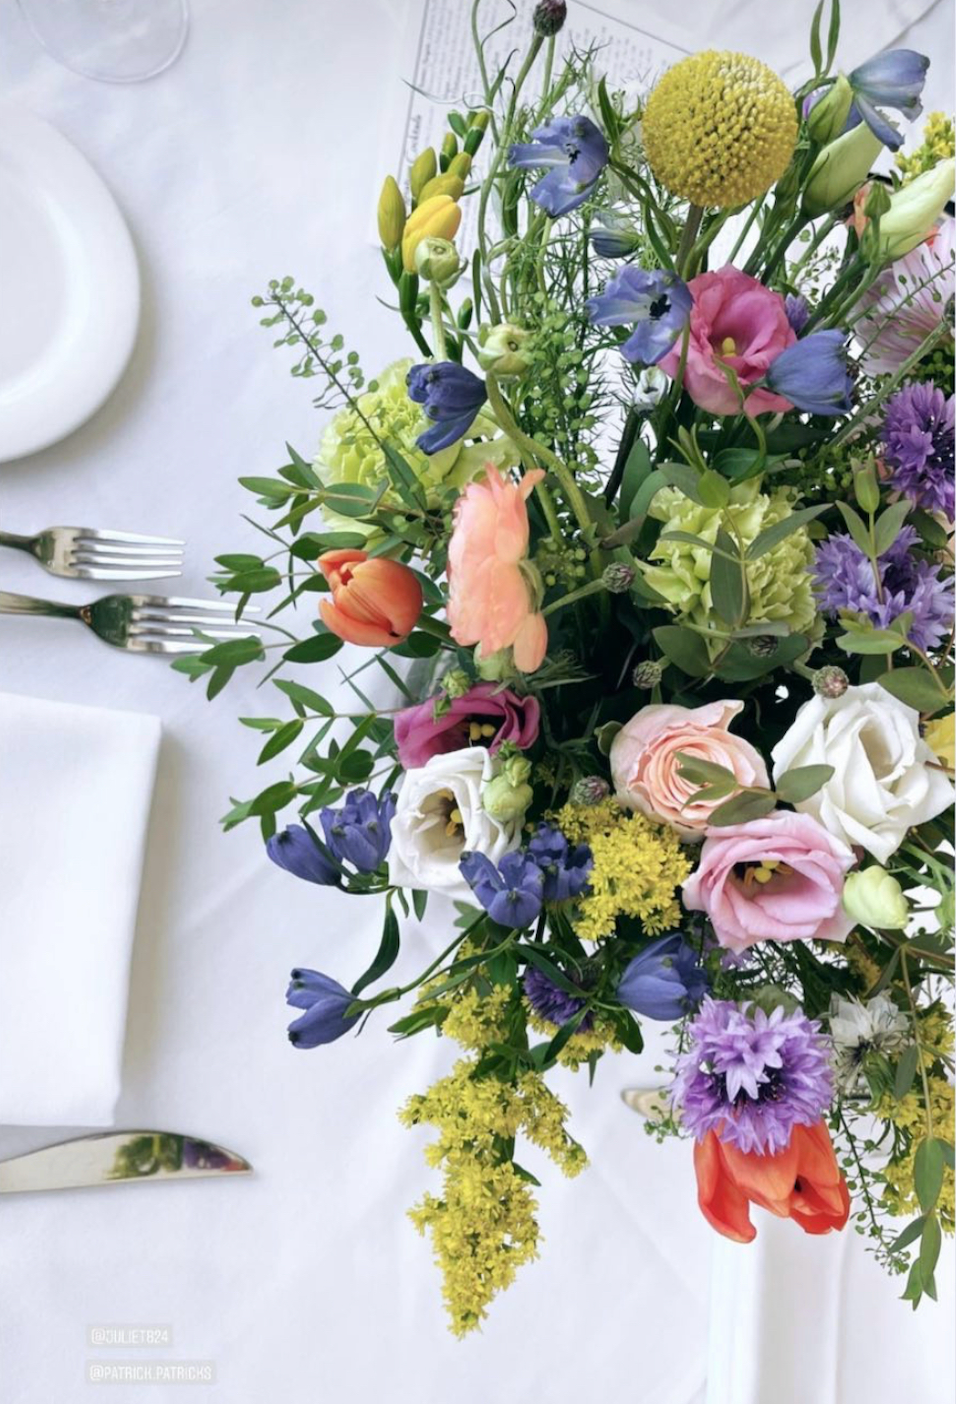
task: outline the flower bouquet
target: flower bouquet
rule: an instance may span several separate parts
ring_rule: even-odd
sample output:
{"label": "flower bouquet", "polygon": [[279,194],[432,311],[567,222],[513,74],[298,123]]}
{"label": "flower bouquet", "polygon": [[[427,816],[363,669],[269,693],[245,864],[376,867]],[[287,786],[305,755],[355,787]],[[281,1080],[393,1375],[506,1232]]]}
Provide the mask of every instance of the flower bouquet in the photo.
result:
{"label": "flower bouquet", "polygon": [[[568,1176],[587,1164],[546,1077],[557,1064],[594,1073],[607,1050],[641,1055],[643,1020],[672,1028],[673,1075],[649,1128],[691,1142],[702,1212],[718,1232],[743,1243],[755,1237],[754,1206],[816,1235],[854,1222],[914,1305],[930,1294],[942,1231],[953,1232],[952,884],[948,812],[953,802],[953,219],[953,126],[938,115],[888,179],[869,177],[876,157],[903,144],[894,116],[915,119],[928,59],[909,51],[884,52],[847,74],[835,68],[840,8],[820,0],[809,41],[814,76],[794,93],[756,57],[711,51],[681,60],[644,93],[611,90],[598,52],[556,51],[566,5],[546,0],[534,7],[530,46],[498,73],[487,70],[479,0],[472,6],[483,101],[449,115],[445,141],[384,182],[378,209],[384,300],[408,331],[410,356],[369,377],[307,293],[286,277],[253,300],[327,417],[319,448],[244,484],[269,513],[267,554],[223,554],[213,580],[242,610],[253,595],[275,597],[263,637],[214,644],[175,665],[216,695],[236,669],[273,657],[267,677],[287,714],[243,719],[285,771],[226,815],[225,828],[257,819],[269,857],[295,877],[385,904],[382,943],[352,987],[310,968],[291,972],[292,1046],[310,1050],[384,1017],[397,1039],[436,1035],[461,1045],[452,1071],[405,1104],[403,1120],[435,1128],[428,1160],[442,1178],[410,1214],[432,1243],[454,1332],[470,1331],[537,1248],[535,1178],[520,1164],[523,1140],[544,1149]],[[400,988],[388,983],[406,920],[423,918],[442,939],[429,966]],[[336,707],[313,679],[347,643],[367,652],[342,672],[353,702]],[[377,706],[362,672],[385,676],[398,705]]]}

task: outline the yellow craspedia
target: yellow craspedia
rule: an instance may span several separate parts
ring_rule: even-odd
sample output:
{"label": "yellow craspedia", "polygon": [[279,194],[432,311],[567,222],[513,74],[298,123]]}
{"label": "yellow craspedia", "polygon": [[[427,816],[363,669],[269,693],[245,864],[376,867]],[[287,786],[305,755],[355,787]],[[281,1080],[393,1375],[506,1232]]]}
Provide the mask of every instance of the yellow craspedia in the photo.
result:
{"label": "yellow craspedia", "polygon": [[655,176],[669,191],[697,205],[731,208],[747,203],[766,191],[785,172],[794,150],[798,129],[794,99],[782,80],[760,60],[736,52],[707,50],[679,62],[664,74],[649,96],[642,123],[642,137],[648,162]]}

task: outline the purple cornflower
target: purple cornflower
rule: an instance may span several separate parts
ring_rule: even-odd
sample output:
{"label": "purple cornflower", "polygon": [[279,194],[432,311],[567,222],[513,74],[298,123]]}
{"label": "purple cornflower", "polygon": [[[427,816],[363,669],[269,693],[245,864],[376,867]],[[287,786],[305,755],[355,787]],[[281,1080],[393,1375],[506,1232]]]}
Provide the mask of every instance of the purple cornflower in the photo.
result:
{"label": "purple cornflower", "polygon": [[954,485],[954,417],[956,413],[956,396],[947,396],[932,382],[908,384],[887,401],[883,434],[885,462],[891,470],[889,482],[904,495],[929,512],[943,512],[951,522],[956,514],[956,491]]}
{"label": "purple cornflower", "polygon": [[497,866],[485,855],[478,852],[466,852],[461,855],[459,868],[478,900],[495,922],[511,928],[521,929],[530,926],[540,914],[543,900],[544,874],[534,859],[521,852],[506,853],[500,860]]}
{"label": "purple cornflower", "polygon": [[547,172],[530,191],[530,198],[553,218],[570,212],[582,204],[591,193],[608,160],[609,150],[604,134],[587,116],[554,117],[551,122],[532,131],[532,142],[513,144],[509,149],[509,165],[523,169],[547,168]]}
{"label": "purple cornflower", "polygon": [[390,825],[395,812],[395,796],[389,793],[380,801],[367,789],[358,789],[348,793],[340,809],[326,807],[321,810],[320,816],[329,850],[339,862],[351,862],[359,873],[372,873],[380,866],[390,847]]}
{"label": "purple cornflower", "polygon": [[633,326],[634,330],[620,348],[626,360],[633,363],[654,364],[667,353],[686,325],[693,305],[693,298],[687,286],[676,274],[662,270],[648,271],[628,265],[609,280],[602,293],[587,300],[586,306],[590,321],[597,326]]}
{"label": "purple cornflower", "polygon": [[815,1124],[831,1104],[832,1086],[828,1044],[818,1025],[799,1010],[788,1014],[778,1005],[770,1015],[752,1005],[741,1008],[730,1001],[705,998],[699,1013],[687,1027],[692,1041],[688,1051],[678,1058],[674,1097],[684,1125],[701,1141],[712,1129],[723,1142],[736,1145],[741,1151],[774,1154],[788,1146],[793,1126]]}
{"label": "purple cornflower", "polygon": [[427,416],[435,422],[416,439],[417,447],[427,455],[436,453],[462,438],[471,427],[486,398],[486,387],[483,379],[456,362],[443,361],[432,364],[424,363],[412,366],[405,377],[410,400],[422,405]]}
{"label": "purple cornflower", "polygon": [[560,902],[579,896],[586,886],[593,866],[593,856],[589,847],[585,844],[571,846],[563,833],[552,825],[541,823],[528,845],[528,855],[539,867],[544,876],[543,895],[545,901]]}
{"label": "purple cornflower", "polygon": [[815,588],[821,611],[833,617],[844,611],[865,615],[877,628],[886,628],[902,614],[909,612],[914,616],[907,634],[916,647],[926,650],[940,645],[949,630],[953,612],[953,579],[941,579],[939,566],[917,558],[911,553],[918,534],[912,526],[904,525],[892,546],[878,559],[882,598],[869,559],[847,534],[832,535],[817,548],[814,568]]}
{"label": "purple cornflower", "polygon": [[[526,969],[523,979],[524,992],[529,1003],[536,1014],[549,1023],[560,1026],[574,1018],[585,1005],[585,1000],[564,990],[537,968],[529,965]],[[592,1026],[591,1014],[586,1014],[578,1026],[578,1031],[587,1032]]]}

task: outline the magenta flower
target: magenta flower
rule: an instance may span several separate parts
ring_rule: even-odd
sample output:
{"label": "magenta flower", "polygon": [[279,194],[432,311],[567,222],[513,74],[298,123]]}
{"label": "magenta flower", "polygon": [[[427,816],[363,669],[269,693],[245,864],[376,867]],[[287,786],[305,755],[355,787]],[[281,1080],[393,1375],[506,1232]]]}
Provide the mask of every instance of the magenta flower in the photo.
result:
{"label": "magenta flower", "polygon": [[477,684],[462,696],[451,700],[445,710],[437,717],[435,705],[441,698],[432,698],[398,713],[395,719],[395,737],[400,762],[405,769],[423,767],[432,756],[486,743],[493,755],[506,740],[521,749],[529,748],[537,738],[540,720],[540,705],[534,697],[519,697],[516,693],[493,682],[483,682]]}
{"label": "magenta flower", "polygon": [[857,860],[847,845],[830,835],[812,815],[777,810],[766,817],[711,831],[702,847],[699,865],[682,887],[682,902],[687,910],[705,912],[711,920],[719,945],[739,953],[761,940],[844,940],[855,923],[843,910],[841,901],[845,874]]}

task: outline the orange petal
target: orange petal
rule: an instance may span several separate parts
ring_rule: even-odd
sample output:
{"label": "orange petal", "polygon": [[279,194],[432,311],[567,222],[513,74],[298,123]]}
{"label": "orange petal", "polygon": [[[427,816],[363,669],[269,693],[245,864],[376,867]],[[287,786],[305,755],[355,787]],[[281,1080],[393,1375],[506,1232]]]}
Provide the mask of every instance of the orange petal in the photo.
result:
{"label": "orange petal", "polygon": [[385,647],[397,642],[397,638],[381,626],[354,619],[330,601],[322,600],[319,604],[319,611],[322,619],[328,629],[346,642],[373,647]]}
{"label": "orange petal", "polygon": [[737,1186],[728,1174],[722,1157],[723,1148],[714,1132],[709,1131],[703,1142],[696,1142],[694,1148],[694,1161],[698,1184],[698,1202],[705,1219],[722,1235],[738,1242],[751,1242],[757,1234],[750,1220],[747,1197]]}
{"label": "orange petal", "polygon": [[520,627],[514,641],[513,650],[515,667],[521,672],[532,673],[540,666],[546,654],[548,639],[548,629],[544,618],[539,612],[528,615]]}

